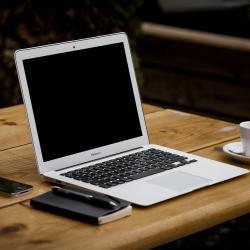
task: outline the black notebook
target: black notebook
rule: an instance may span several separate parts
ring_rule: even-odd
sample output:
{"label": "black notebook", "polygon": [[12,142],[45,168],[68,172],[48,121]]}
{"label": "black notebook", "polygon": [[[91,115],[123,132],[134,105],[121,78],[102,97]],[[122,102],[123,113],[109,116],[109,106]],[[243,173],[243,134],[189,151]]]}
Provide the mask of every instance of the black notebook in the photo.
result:
{"label": "black notebook", "polygon": [[94,224],[103,224],[115,220],[128,216],[132,214],[132,208],[129,202],[108,196],[100,194],[104,199],[115,201],[118,207],[112,208],[108,208],[102,207],[95,205],[82,201],[76,200],[71,198],[58,195],[52,192],[48,192],[31,199],[30,204],[32,207],[49,212],[60,215],[87,222]]}

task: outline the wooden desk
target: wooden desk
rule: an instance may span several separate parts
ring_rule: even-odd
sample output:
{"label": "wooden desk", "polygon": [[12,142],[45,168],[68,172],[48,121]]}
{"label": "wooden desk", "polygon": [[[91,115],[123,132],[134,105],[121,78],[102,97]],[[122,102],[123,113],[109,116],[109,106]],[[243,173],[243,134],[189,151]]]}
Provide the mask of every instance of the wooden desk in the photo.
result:
{"label": "wooden desk", "polygon": [[[29,183],[34,186],[34,193],[20,198],[0,198],[0,243],[1,249],[121,249],[148,249],[185,236],[250,212],[250,175],[248,175],[207,188],[146,208],[134,207],[132,216],[101,226],[96,226],[72,220],[29,208],[27,200],[31,197],[49,190],[50,184],[42,180],[37,173],[31,144],[27,129],[23,105],[0,110],[0,176],[7,177]],[[239,134],[238,127],[234,124],[171,110],[165,110],[149,105],[144,105],[144,110],[151,142],[182,150],[221,161],[244,167],[250,169],[249,165],[240,164],[226,157],[221,151],[221,145],[233,140],[239,140]]]}

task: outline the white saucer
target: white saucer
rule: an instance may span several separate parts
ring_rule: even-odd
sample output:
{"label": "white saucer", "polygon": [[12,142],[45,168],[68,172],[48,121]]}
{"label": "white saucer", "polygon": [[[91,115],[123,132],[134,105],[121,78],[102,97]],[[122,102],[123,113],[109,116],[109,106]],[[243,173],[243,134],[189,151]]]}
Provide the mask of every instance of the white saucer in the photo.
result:
{"label": "white saucer", "polygon": [[241,154],[233,153],[236,152],[242,152],[242,143],[240,142],[232,142],[234,143],[230,143],[223,146],[223,151],[230,156],[235,159],[242,162],[246,163],[250,163],[250,157],[245,156]]}

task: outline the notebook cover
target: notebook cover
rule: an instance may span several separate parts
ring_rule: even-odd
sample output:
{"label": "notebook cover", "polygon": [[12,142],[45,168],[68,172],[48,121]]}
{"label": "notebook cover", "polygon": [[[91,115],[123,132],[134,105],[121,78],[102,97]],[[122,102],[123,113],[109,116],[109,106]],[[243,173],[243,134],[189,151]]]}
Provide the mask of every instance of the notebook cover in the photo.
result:
{"label": "notebook cover", "polygon": [[[97,206],[92,204],[66,197],[61,196],[53,193],[54,192],[48,192],[31,199],[30,204],[32,207],[49,212],[59,215],[65,216],[74,219],[84,221],[95,224],[99,224],[100,220],[104,218],[108,215],[114,214],[113,219],[116,219],[115,213],[119,214],[119,218],[123,217],[123,213],[121,217],[121,212],[124,208],[124,217],[131,214],[131,210],[126,209],[130,204],[129,202],[107,196],[105,198],[116,202],[118,206],[115,208],[108,208]],[[110,219],[106,222],[111,221]]]}

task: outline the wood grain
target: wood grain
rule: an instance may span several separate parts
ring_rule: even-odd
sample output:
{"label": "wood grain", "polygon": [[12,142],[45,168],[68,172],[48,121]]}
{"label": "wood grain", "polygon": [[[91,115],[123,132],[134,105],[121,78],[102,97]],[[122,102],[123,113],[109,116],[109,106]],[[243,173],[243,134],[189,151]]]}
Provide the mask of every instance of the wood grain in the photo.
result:
{"label": "wood grain", "polygon": [[189,42],[211,46],[213,46],[230,49],[235,50],[239,50],[249,52],[250,50],[250,46],[249,39],[229,36],[225,35],[218,34],[199,31],[176,27],[145,22],[142,26],[142,30],[144,35],[149,35],[164,38]]}
{"label": "wood grain", "polygon": [[[250,212],[250,174],[245,176],[197,191],[147,208],[134,207],[133,216],[101,226],[96,226],[64,218],[30,208],[25,204],[14,204],[20,201],[24,201],[37,194],[48,191],[49,185],[40,178],[37,172],[32,146],[30,144],[0,151],[0,176],[7,177],[25,182],[34,185],[34,191],[31,195],[15,199],[5,198],[0,198],[0,244],[3,249],[99,249],[148,249],[182,237],[244,214]],[[195,154],[237,165],[250,169],[249,165],[240,164],[226,157],[221,150],[222,145],[217,143],[230,140],[239,136],[238,127],[233,124],[171,110],[166,110],[146,115],[146,119],[152,143],[157,143],[190,152],[199,149]]]}
{"label": "wood grain", "polygon": [[[231,78],[215,77],[208,77],[208,74],[200,75],[193,72],[193,74],[188,71],[174,71],[170,69],[159,67],[154,67],[150,65],[148,67],[144,67],[143,72],[145,80],[142,90],[142,94],[145,98],[163,103],[166,103],[195,110],[199,110],[203,113],[205,109],[212,114],[219,114],[223,117],[237,117],[238,120],[249,120],[250,116],[249,112],[250,108],[249,100],[250,84],[238,83],[244,81],[239,79],[237,80],[231,80],[237,78],[232,76]],[[197,69],[194,64],[198,64],[203,59],[197,59],[197,61],[193,63],[194,68]],[[250,59],[249,62],[245,68],[247,71],[250,64]],[[237,72],[236,67],[229,72]],[[250,83],[250,73],[248,79],[246,82]],[[231,59],[235,62],[239,61],[236,59]],[[167,60],[172,64],[172,59]],[[185,57],[185,54],[180,56]],[[215,65],[212,66],[218,69]],[[237,66],[242,69],[238,64]],[[216,95],[215,92],[215,87],[216,89]],[[189,58],[193,57],[187,56]]]}
{"label": "wood grain", "polygon": [[[189,152],[215,144],[235,138],[239,137],[238,127],[232,124],[203,117],[175,111],[171,110],[165,110],[145,115],[151,143],[158,144],[177,149]],[[0,151],[0,176],[23,182],[34,186],[34,190],[31,195],[17,198],[10,198],[0,197],[0,207],[2,207],[25,200],[49,189],[49,184],[44,181],[39,177],[33,151],[31,144],[30,144],[14,148],[8,150]]]}
{"label": "wood grain", "polygon": [[143,31],[143,35],[140,40],[139,52],[143,67],[144,83],[141,90],[142,96],[146,99],[174,106],[184,107],[205,113],[218,114],[222,117],[231,117],[238,121],[250,119],[249,111],[250,73],[249,69],[250,61],[250,39],[235,38],[216,34],[207,33],[163,25],[146,23],[142,26]]}
{"label": "wood grain", "polygon": [[35,160],[32,146],[30,144],[14,148],[8,150],[0,151],[0,176],[32,185],[33,187],[33,192],[28,195],[23,196],[16,198],[12,198],[0,196],[0,208],[13,204],[15,204],[21,201],[29,199],[35,196],[40,193],[45,192],[49,190],[50,185],[41,178],[38,173]]}
{"label": "wood grain", "polygon": [[[240,137],[236,139],[229,142],[222,143],[211,146],[204,149],[196,150],[193,154],[205,157],[212,159],[229,164],[244,168],[250,169],[250,164],[244,163],[234,159],[230,157],[226,154],[223,151],[223,146],[227,144],[227,143],[236,142],[240,141]],[[250,174],[248,174],[249,177],[250,179]],[[250,182],[249,183],[250,185]]]}
{"label": "wood grain", "polygon": [[[0,109],[0,142],[1,140],[0,147],[0,151],[26,144],[31,143],[31,139],[30,136],[26,117],[24,107],[24,105],[16,105],[18,106],[14,106],[6,108]],[[156,112],[158,111],[163,110],[163,108],[156,106],[148,104],[143,104],[143,109],[145,114]]]}
{"label": "wood grain", "polygon": [[30,137],[28,132],[27,123],[24,110],[24,106],[22,105],[18,105],[16,106],[10,107],[8,108],[0,109],[0,142],[1,140],[0,146],[0,150],[6,150],[6,149],[30,143]]}
{"label": "wood grain", "polygon": [[156,112],[164,110],[164,108],[150,104],[145,104],[144,102],[143,107],[144,112],[145,116],[147,114]]}
{"label": "wood grain", "polygon": [[180,150],[190,152],[206,147],[226,141],[234,139],[239,137],[239,130],[238,125],[226,122],[204,117],[185,113],[168,109],[160,112],[149,114],[146,117],[146,121],[148,129],[150,141],[152,143],[174,148]]}
{"label": "wood grain", "polygon": [[[46,213],[44,212],[33,210],[26,205],[16,205],[6,208],[0,209],[0,231],[1,245],[6,249],[26,249],[30,248],[39,249],[60,249],[64,246],[70,246],[70,249],[148,249],[204,229],[225,221],[250,212],[250,175],[246,175],[242,177],[193,192],[189,194],[146,208],[134,207],[133,216],[101,226],[95,226]],[[224,156],[220,149],[221,145],[197,151],[197,154],[230,163],[237,163]],[[239,164],[249,169],[250,165]]]}
{"label": "wood grain", "polygon": [[[162,110],[162,108],[151,105],[145,104],[143,105],[150,138],[150,142],[158,144],[168,146],[188,151],[198,149],[205,146],[209,146],[211,141],[216,139],[215,143],[236,138],[239,132],[236,125],[199,116],[171,110]],[[1,141],[0,150],[4,150],[10,148],[30,143],[30,137],[28,131],[26,118],[24,113],[24,109],[23,105],[20,105],[0,110],[0,135]],[[182,146],[184,137],[186,137],[185,146]],[[16,124],[14,125],[5,125],[6,121],[9,124]],[[214,135],[211,137],[211,132]]]}

